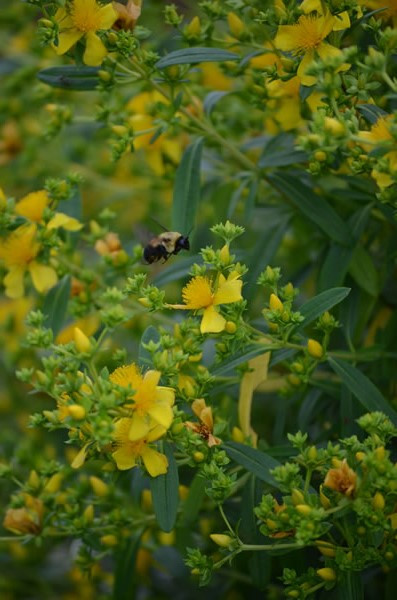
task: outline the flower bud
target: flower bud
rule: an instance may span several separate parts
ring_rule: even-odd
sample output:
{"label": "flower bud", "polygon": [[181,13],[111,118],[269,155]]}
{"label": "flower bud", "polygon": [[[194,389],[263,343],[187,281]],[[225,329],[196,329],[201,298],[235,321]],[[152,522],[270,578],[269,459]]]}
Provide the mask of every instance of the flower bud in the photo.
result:
{"label": "flower bud", "polygon": [[327,510],[331,507],[331,503],[327,496],[323,493],[322,488],[323,487],[321,484],[319,493],[320,499],[320,501],[324,509]]}
{"label": "flower bud", "polygon": [[273,293],[270,296],[269,302],[269,306],[271,310],[277,310],[281,312],[284,309],[283,304],[279,298],[278,297],[278,296]]}
{"label": "flower bud", "polygon": [[385,507],[385,501],[384,497],[380,492],[376,492],[372,500],[372,505],[375,510],[383,510]]}
{"label": "flower bud", "polygon": [[158,534],[158,539],[161,545],[168,546],[173,546],[175,543],[175,533],[174,531],[168,532],[160,531]]}
{"label": "flower bud", "polygon": [[113,133],[121,137],[129,132],[129,130],[126,126],[122,125],[113,125],[111,128]]}
{"label": "flower bud", "polygon": [[292,502],[295,506],[299,505],[302,505],[304,502],[304,494],[299,490],[295,488],[294,490],[293,488],[291,495]]}
{"label": "flower bud", "polygon": [[226,244],[221,248],[220,253],[220,258],[223,265],[227,266],[230,262],[230,255],[229,246],[230,245]]}
{"label": "flower bud", "polygon": [[94,517],[94,508],[92,504],[89,504],[85,509],[83,513],[83,519],[85,522],[86,523],[90,523],[93,521]]}
{"label": "flower bud", "polygon": [[233,441],[237,442],[242,443],[245,441],[245,437],[244,434],[241,429],[235,426],[233,428],[231,433]]}
{"label": "flower bud", "polygon": [[319,359],[323,357],[323,348],[321,344],[317,341],[313,339],[309,339],[307,343],[307,348],[310,355],[314,358]]}
{"label": "flower bud", "polygon": [[142,297],[138,299],[138,301],[139,303],[146,308],[150,308],[151,304],[151,303],[148,298],[144,297]]}
{"label": "flower bud", "polygon": [[225,325],[225,331],[230,334],[234,334],[236,332],[237,328],[236,324],[235,323],[231,321],[227,321]]}
{"label": "flower bud", "polygon": [[34,470],[32,470],[29,475],[28,481],[28,485],[32,488],[36,490],[40,487],[40,479],[36,471]]}
{"label": "flower bud", "polygon": [[312,461],[316,460],[317,456],[317,450],[316,446],[311,446],[308,450],[307,457],[308,455],[308,459]]}
{"label": "flower bud", "polygon": [[317,547],[321,554],[327,557],[334,557],[335,555],[335,546],[332,544],[323,540],[316,540],[315,544],[316,544]]}
{"label": "flower bud", "polygon": [[201,24],[200,20],[198,16],[195,16],[191,21],[185,28],[185,32],[187,36],[196,37],[200,35],[201,31]]}
{"label": "flower bud", "polygon": [[77,420],[81,420],[85,418],[86,414],[85,408],[83,406],[76,404],[74,404],[67,407],[69,415],[74,419]]}
{"label": "flower bud", "polygon": [[55,473],[49,480],[44,487],[44,492],[51,493],[56,493],[60,488],[63,477],[63,473]]}
{"label": "flower bud", "polygon": [[366,456],[364,452],[360,451],[359,451],[355,454],[355,458],[360,462],[362,462],[365,457]]}
{"label": "flower bud", "polygon": [[345,126],[344,124],[333,117],[325,117],[324,120],[324,128],[327,132],[332,134],[336,136],[341,136],[345,134]]}
{"label": "flower bud", "polygon": [[245,30],[245,26],[241,19],[240,19],[235,13],[232,12],[228,13],[227,18],[228,24],[230,31],[234,37],[239,38],[244,31]]}
{"label": "flower bud", "polygon": [[377,459],[379,460],[383,460],[385,457],[386,452],[384,446],[379,446],[381,447],[376,448],[374,452]]}
{"label": "flower bud", "polygon": [[331,568],[327,567],[323,568],[321,568],[316,571],[318,576],[325,581],[335,581],[336,579],[336,575],[335,571]]}
{"label": "flower bud", "polygon": [[205,457],[203,453],[199,451],[197,451],[193,453],[193,458],[195,462],[199,463],[203,461]]}
{"label": "flower bud", "polygon": [[107,534],[109,535],[105,535],[100,538],[100,543],[101,541],[102,545],[109,547],[113,547],[117,545],[118,543],[118,541],[116,536],[112,534]]}
{"label": "flower bud", "polygon": [[143,509],[147,511],[152,511],[153,509],[152,495],[151,490],[147,489],[143,489],[141,495],[141,504]]}
{"label": "flower bud", "polygon": [[298,504],[297,506],[296,504],[296,509],[300,514],[304,516],[308,516],[311,514],[312,510],[312,509],[309,505],[305,504]]}
{"label": "flower bud", "polygon": [[106,496],[109,492],[109,486],[104,482],[102,480],[95,476],[90,476],[89,479],[93,491],[97,496],[102,497]]}
{"label": "flower bud", "polygon": [[228,548],[233,542],[234,541],[232,537],[228,535],[222,534],[211,534],[210,537],[214,543],[221,547]]}
{"label": "flower bud", "polygon": [[80,353],[88,353],[91,351],[92,347],[91,343],[88,337],[82,332],[80,328],[76,327],[74,329],[74,340],[76,348]]}
{"label": "flower bud", "polygon": [[323,151],[319,150],[314,153],[314,159],[320,162],[323,162],[327,160],[327,154]]}

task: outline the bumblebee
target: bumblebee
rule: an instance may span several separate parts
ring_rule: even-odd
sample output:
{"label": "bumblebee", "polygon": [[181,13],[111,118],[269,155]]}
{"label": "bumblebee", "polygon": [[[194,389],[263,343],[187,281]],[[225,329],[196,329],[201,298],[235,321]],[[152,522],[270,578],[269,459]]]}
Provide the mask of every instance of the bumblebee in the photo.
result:
{"label": "bumblebee", "polygon": [[143,256],[145,261],[149,264],[164,259],[165,263],[171,255],[177,254],[182,250],[190,250],[190,245],[188,236],[184,236],[177,232],[171,232],[167,231],[151,239],[144,249]]}

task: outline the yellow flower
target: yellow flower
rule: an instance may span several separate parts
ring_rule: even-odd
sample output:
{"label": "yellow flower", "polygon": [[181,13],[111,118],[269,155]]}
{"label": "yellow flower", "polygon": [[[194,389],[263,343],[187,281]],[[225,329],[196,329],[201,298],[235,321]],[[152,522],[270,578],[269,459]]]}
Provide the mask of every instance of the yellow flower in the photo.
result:
{"label": "yellow flower", "polygon": [[10,352],[17,351],[20,347],[21,338],[25,333],[26,328],[25,323],[26,314],[31,310],[34,301],[30,298],[19,298],[15,300],[5,300],[0,301],[0,342],[1,346],[7,348]]}
{"label": "yellow flower", "polygon": [[218,283],[214,291],[211,282],[207,277],[199,276],[194,277],[184,288],[182,292],[183,299],[185,303],[184,305],[169,305],[171,308],[182,309],[204,310],[200,328],[201,333],[217,333],[224,330],[227,321],[218,311],[215,307],[219,305],[233,303],[242,300],[241,290],[242,284],[239,273],[234,271],[229,274],[227,279],[220,273]]}
{"label": "yellow flower", "polygon": [[213,420],[212,409],[206,405],[205,399],[196,399],[192,404],[192,410],[202,423],[195,423],[188,421],[185,422],[185,426],[196,433],[205,440],[209,447],[221,444],[221,440],[217,437],[213,435]]}
{"label": "yellow flower", "polygon": [[[394,142],[394,146],[396,147],[396,143],[390,131],[390,127],[394,123],[393,114],[389,116],[379,118],[369,131],[364,131],[360,132],[360,138],[365,142],[361,145],[368,151],[373,150],[377,145],[381,146],[384,143],[389,143]],[[388,187],[393,184],[394,180],[392,175],[397,175],[397,150],[393,150],[383,155],[382,158],[388,160],[390,170],[392,174],[382,172],[377,169],[373,169],[371,174],[376,181],[379,187],[383,188]]]}
{"label": "yellow flower", "polygon": [[[43,220],[44,209],[49,206],[50,200],[46,190],[39,190],[28,194],[16,203],[15,210],[16,214],[24,217],[35,223],[41,223]],[[69,231],[79,231],[82,227],[78,220],[63,213],[57,213],[50,220],[47,224],[47,229],[53,229],[61,227]]]}
{"label": "yellow flower", "polygon": [[[277,34],[274,40],[275,46],[281,50],[292,52],[297,55],[301,55],[302,59],[298,68],[297,74],[301,79],[303,85],[310,86],[316,84],[316,78],[306,74],[307,70],[315,60],[316,54],[322,59],[339,56],[341,54],[341,50],[325,42],[325,39],[335,27],[336,18],[329,13],[324,15],[320,14],[301,15],[296,24],[279,26]],[[338,70],[346,70],[350,65],[344,65]]]}
{"label": "yellow flower", "polygon": [[129,30],[133,30],[138,19],[141,13],[142,7],[141,8],[142,0],[128,0],[127,4],[125,5],[119,2],[113,2],[113,7],[118,15],[117,20],[115,23],[115,27],[121,29]]}
{"label": "yellow flower", "polygon": [[[156,104],[160,103],[164,104],[168,101],[157,91],[147,91],[136,95],[127,103],[127,110],[133,114],[128,118],[128,122],[135,134],[134,143],[135,150],[144,149],[147,161],[151,169],[158,175],[163,175],[166,169],[165,164],[168,160],[176,165],[180,162],[185,144],[184,138],[165,135],[158,136],[156,140],[152,142],[153,137],[157,128],[155,120]],[[140,131],[148,131],[140,136]]]}
{"label": "yellow flower", "polygon": [[78,41],[85,36],[86,46],[83,58],[84,63],[90,66],[96,66],[100,65],[107,54],[107,50],[97,33],[98,31],[110,29],[118,18],[118,14],[111,4],[102,5],[98,4],[96,0],[72,0],[67,9],[63,8],[58,9],[55,18],[59,25],[60,32],[58,38],[58,44],[55,48],[58,55],[64,54]]}
{"label": "yellow flower", "polygon": [[11,298],[19,298],[23,296],[24,292],[24,276],[27,271],[31,274],[34,287],[41,293],[45,292],[56,284],[57,280],[57,276],[56,271],[51,267],[40,263],[35,259],[39,253],[41,248],[39,243],[36,239],[37,228],[35,224],[23,225],[11,233],[4,239],[0,241],[0,257],[4,262],[5,266],[8,270],[8,274],[4,278],[4,283],[6,290],[6,295]]}
{"label": "yellow flower", "polygon": [[133,441],[130,440],[130,433],[132,425],[132,419],[128,418],[122,418],[115,423],[114,438],[117,448],[112,454],[117,466],[121,470],[126,470],[135,467],[139,459],[141,459],[150,475],[154,477],[167,472],[168,464],[167,458],[162,454],[148,445],[148,443],[156,441],[163,436],[166,431],[164,427],[158,426],[154,427],[148,434],[140,439]]}
{"label": "yellow flower", "polygon": [[129,441],[135,441],[145,437],[152,431],[154,426],[161,426],[165,432],[170,426],[173,419],[173,412],[172,407],[175,400],[175,394],[173,389],[168,387],[158,386],[161,375],[159,371],[151,370],[147,371],[143,377],[134,363],[117,368],[110,376],[110,380],[114,383],[122,387],[131,387],[133,391],[130,397],[133,403],[125,405],[133,411],[130,421]]}
{"label": "yellow flower", "polygon": [[268,83],[266,87],[270,98],[266,102],[266,110],[270,113],[266,120],[266,128],[268,132],[275,134],[281,130],[288,131],[298,127],[304,123],[300,113],[300,104],[299,97],[300,83],[300,78],[296,76],[286,81],[280,79],[276,79]]}
{"label": "yellow flower", "polygon": [[28,534],[35,535],[39,534],[41,530],[44,511],[44,506],[41,500],[28,494],[24,494],[25,507],[13,509],[15,508],[8,509],[3,520],[3,527],[12,532],[18,534]]}
{"label": "yellow flower", "polygon": [[324,481],[324,486],[328,487],[348,497],[353,496],[357,485],[357,475],[349,466],[345,458],[339,467],[328,471]]}
{"label": "yellow flower", "polygon": [[88,315],[71,323],[62,329],[57,336],[55,340],[56,344],[66,344],[74,340],[74,331],[77,326],[82,331],[89,337],[93,335],[98,330],[100,324],[100,320],[97,315],[93,314],[94,315]]}

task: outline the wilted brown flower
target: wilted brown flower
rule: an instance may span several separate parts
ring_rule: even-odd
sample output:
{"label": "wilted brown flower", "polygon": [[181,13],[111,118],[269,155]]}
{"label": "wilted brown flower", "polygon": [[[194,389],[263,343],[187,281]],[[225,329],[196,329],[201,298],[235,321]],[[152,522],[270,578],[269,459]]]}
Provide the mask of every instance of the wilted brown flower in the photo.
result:
{"label": "wilted brown flower", "polygon": [[95,250],[102,256],[109,256],[107,255],[115,256],[120,250],[122,246],[119,238],[117,234],[109,231],[103,239],[98,240],[95,244]]}
{"label": "wilted brown flower", "polygon": [[117,29],[133,30],[138,19],[141,13],[142,0],[128,0],[126,5],[119,2],[113,2],[113,7],[116,11],[118,13],[118,17],[113,27]]}
{"label": "wilted brown flower", "polygon": [[25,507],[15,509],[13,508],[8,509],[3,520],[3,525],[5,529],[17,534],[29,534],[36,535],[41,532],[44,509],[44,506],[41,500],[25,493]]}
{"label": "wilted brown flower", "polygon": [[194,423],[189,421],[185,422],[185,426],[199,435],[206,441],[209,447],[221,444],[221,440],[213,435],[213,419],[211,407],[206,406],[206,403],[204,399],[196,399],[192,404],[192,410],[202,423]]}
{"label": "wilted brown flower", "polygon": [[356,488],[357,476],[355,472],[348,466],[346,459],[344,459],[339,467],[334,469],[330,469],[327,474],[324,481],[324,485],[348,497],[353,496]]}

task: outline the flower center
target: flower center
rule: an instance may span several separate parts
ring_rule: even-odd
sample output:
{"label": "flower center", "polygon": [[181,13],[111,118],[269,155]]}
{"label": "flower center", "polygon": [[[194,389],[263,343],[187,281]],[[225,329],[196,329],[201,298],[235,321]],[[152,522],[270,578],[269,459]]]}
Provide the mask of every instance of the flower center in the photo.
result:
{"label": "flower center", "polygon": [[101,21],[99,12],[96,3],[88,2],[84,6],[81,2],[77,7],[75,3],[74,9],[71,15],[74,24],[77,29],[84,32],[95,31],[99,30],[101,27]]}
{"label": "flower center", "polygon": [[316,49],[322,42],[325,37],[319,26],[319,20],[314,17],[301,17],[298,23],[293,27],[296,27],[296,49],[297,53],[305,52]]}

